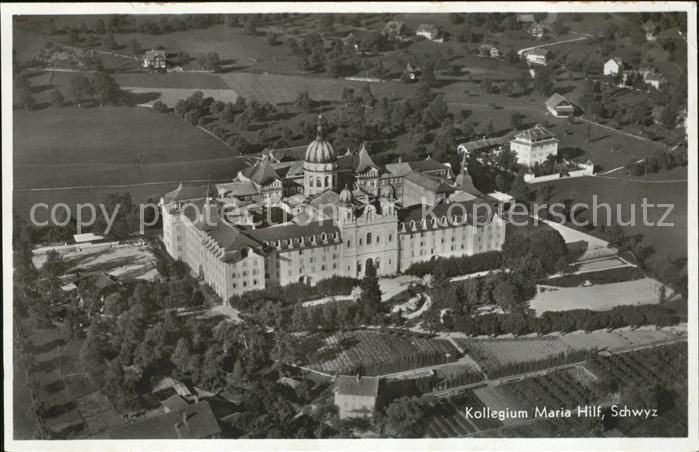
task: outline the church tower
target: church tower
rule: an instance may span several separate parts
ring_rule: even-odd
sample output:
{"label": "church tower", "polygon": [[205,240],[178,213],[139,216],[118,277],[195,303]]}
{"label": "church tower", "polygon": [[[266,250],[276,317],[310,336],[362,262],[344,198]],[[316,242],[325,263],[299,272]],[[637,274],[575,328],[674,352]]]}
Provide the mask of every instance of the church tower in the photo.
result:
{"label": "church tower", "polygon": [[314,196],[328,190],[336,190],[337,184],[337,157],[335,151],[330,143],[323,138],[323,133],[321,121],[322,117],[318,117],[317,135],[316,139],[308,145],[305,156],[304,169],[304,194],[307,196]]}

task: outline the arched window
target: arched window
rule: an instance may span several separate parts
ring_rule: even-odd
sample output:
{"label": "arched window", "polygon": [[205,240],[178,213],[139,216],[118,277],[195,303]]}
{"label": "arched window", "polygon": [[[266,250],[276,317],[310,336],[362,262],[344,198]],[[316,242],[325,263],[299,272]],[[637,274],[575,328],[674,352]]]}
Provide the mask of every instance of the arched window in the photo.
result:
{"label": "arched window", "polygon": [[330,186],[330,178],[331,177],[327,176],[325,178],[325,186],[328,187]]}
{"label": "arched window", "polygon": [[366,241],[367,245],[370,245],[372,242],[372,233],[370,232],[368,232],[366,236]]}
{"label": "arched window", "polygon": [[315,182],[317,182],[316,186],[318,187],[322,187],[322,181],[321,177],[317,177],[317,181]]}
{"label": "arched window", "polygon": [[309,186],[312,187],[314,186],[314,181],[312,177],[309,177]]}

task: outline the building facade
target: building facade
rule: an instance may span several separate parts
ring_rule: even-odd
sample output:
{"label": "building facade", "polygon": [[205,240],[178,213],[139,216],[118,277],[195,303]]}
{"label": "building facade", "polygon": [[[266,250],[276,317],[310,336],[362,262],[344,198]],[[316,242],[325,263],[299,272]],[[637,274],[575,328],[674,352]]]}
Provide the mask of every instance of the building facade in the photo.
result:
{"label": "building facade", "polygon": [[533,166],[538,163],[541,164],[547,159],[549,155],[557,155],[558,149],[558,141],[554,135],[546,129],[538,125],[535,127],[524,131],[516,135],[510,142],[510,149],[516,153],[518,163],[527,166]]}
{"label": "building facade", "polygon": [[[299,282],[313,285],[332,276],[363,277],[370,260],[380,275],[387,276],[402,272],[414,263],[432,259],[438,256],[459,256],[501,249],[505,236],[505,222],[495,213],[497,201],[486,196],[469,196],[467,201],[452,201],[450,196],[459,190],[449,166],[431,159],[380,166],[375,164],[363,146],[356,155],[349,152],[338,158],[331,144],[324,140],[320,127],[318,136],[307,148],[304,161],[283,166],[294,180],[301,181],[303,193],[284,194],[285,176],[281,178],[268,158],[240,172],[231,183],[193,187],[180,186],[163,196],[160,203],[163,216],[163,243],[171,256],[184,262],[224,300],[251,290],[262,289],[269,285],[286,285]],[[258,225],[248,221],[253,215],[231,215],[231,211],[239,208],[263,212],[270,209],[278,209],[292,216],[274,224]],[[290,168],[299,166],[303,168],[302,179]],[[482,216],[476,207],[490,209],[491,215]]]}

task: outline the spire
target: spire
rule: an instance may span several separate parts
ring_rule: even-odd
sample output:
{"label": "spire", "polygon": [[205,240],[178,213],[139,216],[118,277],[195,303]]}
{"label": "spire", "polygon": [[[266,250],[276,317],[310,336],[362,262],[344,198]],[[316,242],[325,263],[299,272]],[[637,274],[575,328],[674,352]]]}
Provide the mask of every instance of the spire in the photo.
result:
{"label": "spire", "polygon": [[322,139],[323,138],[322,131],[322,115],[320,114],[318,115],[317,128],[317,137],[318,139]]}
{"label": "spire", "polygon": [[210,178],[207,178],[206,197],[208,198],[212,198],[212,199],[216,197],[214,192],[211,187],[210,180]]}

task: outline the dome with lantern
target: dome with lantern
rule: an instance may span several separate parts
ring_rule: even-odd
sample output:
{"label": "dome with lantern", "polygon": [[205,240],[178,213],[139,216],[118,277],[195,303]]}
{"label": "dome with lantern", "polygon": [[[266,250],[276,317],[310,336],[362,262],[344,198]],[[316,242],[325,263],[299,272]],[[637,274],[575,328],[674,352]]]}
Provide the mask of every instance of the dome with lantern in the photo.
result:
{"label": "dome with lantern", "polygon": [[323,138],[321,121],[323,117],[319,116],[317,129],[318,133],[316,138],[308,145],[305,156],[305,161],[308,163],[332,163],[336,161],[337,157],[334,149],[330,143]]}

